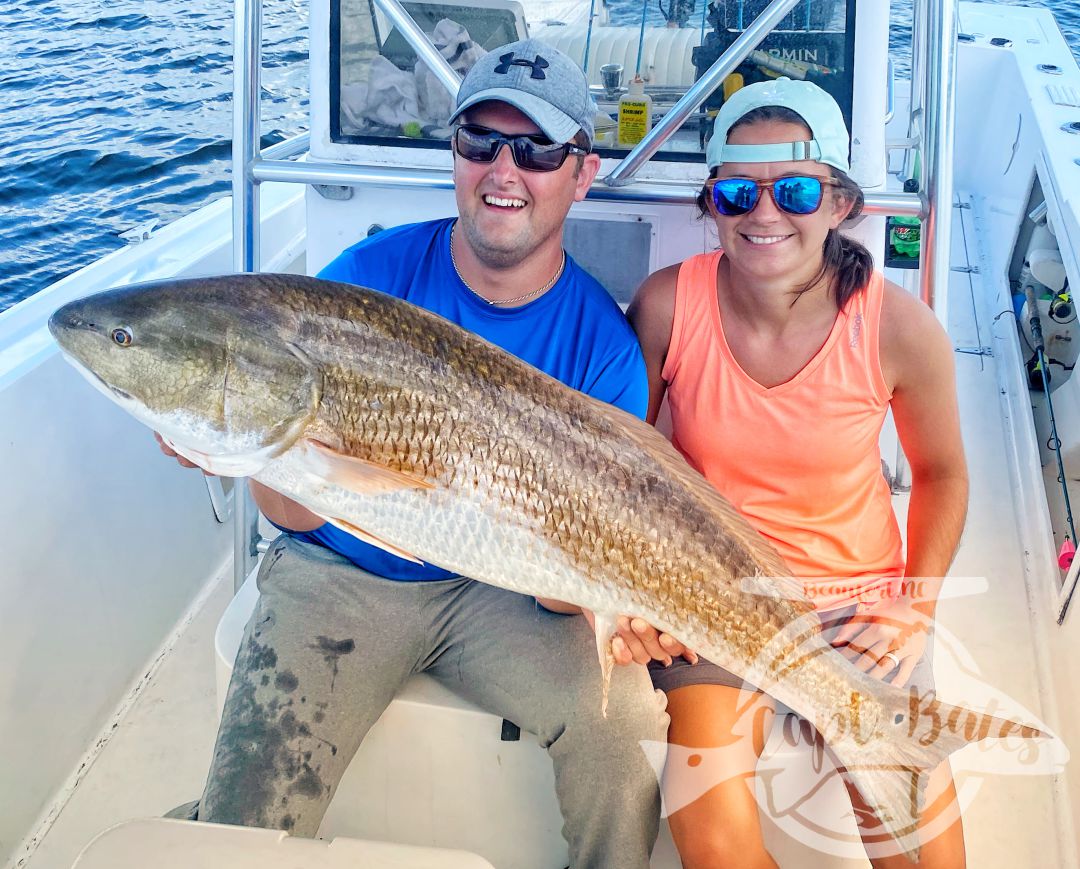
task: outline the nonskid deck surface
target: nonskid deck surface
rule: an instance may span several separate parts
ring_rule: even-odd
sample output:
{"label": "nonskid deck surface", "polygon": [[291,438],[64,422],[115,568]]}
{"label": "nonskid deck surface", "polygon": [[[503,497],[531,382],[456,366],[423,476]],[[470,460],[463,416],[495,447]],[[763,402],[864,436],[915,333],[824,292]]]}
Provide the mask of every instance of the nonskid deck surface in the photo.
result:
{"label": "nonskid deck surface", "polygon": [[[939,606],[939,635],[935,664],[940,695],[948,700],[965,700],[965,670],[974,664],[981,679],[1001,690],[1036,716],[1042,717],[1035,650],[1043,627],[1032,617],[1006,453],[1006,438],[994,358],[961,352],[956,354],[963,431],[971,477],[971,502],[966,530],[952,575],[986,579],[986,592],[943,600]],[[99,832],[126,819],[159,815],[199,794],[208,766],[216,728],[213,632],[231,596],[231,582],[221,576],[207,603],[118,728],[39,846],[23,865],[32,869],[68,869],[81,849]],[[956,757],[958,790],[964,795],[969,865],[986,869],[1065,865],[1056,827],[1051,777],[1044,775],[1007,775],[964,772],[971,764]],[[950,288],[950,331],[956,348],[975,348],[991,345],[988,272],[978,274],[953,271]],[[954,209],[954,266],[976,265],[981,257],[975,236],[980,200],[960,195],[972,208]],[[653,866],[662,869],[679,865],[666,834],[658,846]],[[821,867],[864,867],[866,861],[822,858]],[[907,496],[894,499],[903,524]],[[776,856],[784,866],[785,849],[780,847]]]}

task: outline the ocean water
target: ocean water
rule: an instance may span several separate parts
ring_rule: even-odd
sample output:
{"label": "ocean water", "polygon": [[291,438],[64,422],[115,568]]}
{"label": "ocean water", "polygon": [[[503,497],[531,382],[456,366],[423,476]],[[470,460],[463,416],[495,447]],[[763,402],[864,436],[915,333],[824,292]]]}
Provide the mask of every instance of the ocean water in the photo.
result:
{"label": "ocean water", "polygon": [[[118,235],[153,218],[165,224],[229,192],[228,169],[231,129],[231,3],[219,0],[1,0],[0,22],[5,44],[0,57],[0,311],[126,243]],[[307,116],[307,0],[264,0],[263,141],[265,147],[305,128]],[[912,0],[893,0],[890,48],[899,57],[898,72],[905,75]],[[1044,4],[1033,0],[1004,0],[1024,6],[1051,5],[1075,54],[1080,54],[1080,0]],[[642,8],[638,0],[611,0],[612,18],[620,23],[637,23]],[[659,15],[656,4],[647,1],[650,20]]]}
{"label": "ocean water", "polygon": [[[5,44],[0,53],[0,301],[1,310],[126,243],[117,234],[156,218],[163,225],[229,193],[228,167],[231,154],[232,2],[223,0],[0,0],[0,28]],[[270,145],[305,127],[307,120],[307,0],[264,0],[263,141]]]}

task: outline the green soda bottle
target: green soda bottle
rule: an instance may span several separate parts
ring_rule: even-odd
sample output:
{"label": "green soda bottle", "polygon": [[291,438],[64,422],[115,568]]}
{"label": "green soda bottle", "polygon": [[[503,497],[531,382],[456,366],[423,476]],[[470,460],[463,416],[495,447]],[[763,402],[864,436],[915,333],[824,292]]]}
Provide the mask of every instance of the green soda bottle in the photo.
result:
{"label": "green soda bottle", "polygon": [[887,247],[886,264],[891,267],[912,268],[918,268],[920,251],[921,231],[921,221],[917,217],[899,216],[889,217],[887,224]]}

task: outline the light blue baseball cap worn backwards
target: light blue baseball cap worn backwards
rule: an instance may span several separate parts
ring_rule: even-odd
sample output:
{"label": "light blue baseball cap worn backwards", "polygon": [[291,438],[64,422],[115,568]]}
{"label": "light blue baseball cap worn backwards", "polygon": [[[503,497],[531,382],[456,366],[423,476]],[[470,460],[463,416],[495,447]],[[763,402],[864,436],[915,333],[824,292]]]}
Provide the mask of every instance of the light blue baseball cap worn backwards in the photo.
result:
{"label": "light blue baseball cap worn backwards", "polygon": [[593,118],[597,109],[588,89],[587,81],[580,67],[563,53],[536,39],[527,39],[495,49],[481,57],[467,73],[458,91],[456,107],[448,122],[453,123],[466,109],[486,101],[499,101],[517,108],[537,124],[544,134],[557,143],[570,142],[580,129],[585,133],[591,146],[594,136]]}
{"label": "light blue baseball cap worn backwards", "polygon": [[[782,77],[771,81],[752,84],[740,89],[724,102],[715,119],[713,134],[706,151],[707,164],[710,171],[726,162],[782,162],[796,160],[814,160],[834,167],[846,173],[849,169],[848,156],[850,140],[841,109],[831,95],[813,83]],[[767,106],[781,106],[796,112],[810,129],[812,137],[809,141],[786,143],[733,145],[726,142],[731,127],[749,112]]]}

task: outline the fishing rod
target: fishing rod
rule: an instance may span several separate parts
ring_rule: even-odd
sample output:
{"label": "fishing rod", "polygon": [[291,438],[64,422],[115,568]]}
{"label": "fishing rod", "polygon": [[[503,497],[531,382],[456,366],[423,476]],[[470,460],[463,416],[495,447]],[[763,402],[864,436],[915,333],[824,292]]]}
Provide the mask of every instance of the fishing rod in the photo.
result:
{"label": "fishing rod", "polygon": [[[1058,479],[1062,489],[1069,532],[1069,540],[1075,542],[1077,539],[1061,450],[1061,442],[1058,436],[1052,398],[1049,387],[1048,364],[1039,310],[1034,288],[1034,281],[1030,279],[1030,274],[1025,270],[1021,277],[1023,291],[1030,312],[1029,323],[1035,353],[1036,367],[1039,371],[1047,406],[1050,424],[1050,442],[1055,454],[1058,470]],[[1073,575],[1072,583],[1058,614],[1057,623],[1062,624],[1080,579],[1080,571],[1075,572],[1070,569],[1069,573]]]}
{"label": "fishing rod", "polygon": [[590,0],[588,24],[585,48],[584,53],[583,70],[587,78],[589,64],[590,48],[595,16],[595,0]]}
{"label": "fishing rod", "polygon": [[647,10],[648,10],[648,0],[643,0],[642,5],[642,13],[639,34],[639,40],[635,70],[635,78],[640,77],[644,45]]}

